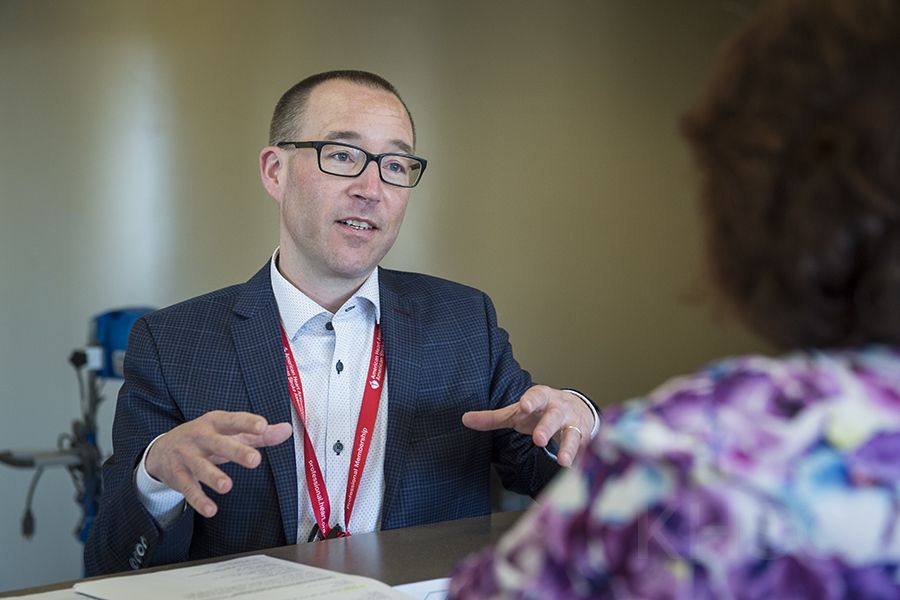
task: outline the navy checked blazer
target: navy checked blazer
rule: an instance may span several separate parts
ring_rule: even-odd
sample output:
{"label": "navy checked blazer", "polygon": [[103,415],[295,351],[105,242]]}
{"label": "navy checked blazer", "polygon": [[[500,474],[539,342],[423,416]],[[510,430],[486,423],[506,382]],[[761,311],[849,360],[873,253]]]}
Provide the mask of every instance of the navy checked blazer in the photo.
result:
{"label": "navy checked blazer", "polygon": [[[207,294],[142,317],[133,327],[125,360],[125,381],[119,393],[113,430],[114,454],[104,463],[101,507],[85,547],[85,571],[92,576],[148,566],[236,553],[296,543],[298,511],[297,476],[292,440],[261,450],[262,462],[255,470],[229,464],[221,466],[235,482],[231,492],[220,495],[204,489],[220,508],[213,518],[198,517],[189,506],[171,528],[163,531],[138,499],[132,474],[149,442],[160,434],[212,410],[246,411],[262,415],[271,423],[291,422],[291,408],[280,341],[279,315],[267,265],[247,282]],[[527,436],[509,430],[477,432],[462,426],[461,415],[469,410],[498,408],[515,402],[533,382],[513,357],[506,332],[497,325],[494,307],[487,295],[475,289],[429,276],[382,269],[379,274],[382,324],[390,389],[382,525],[383,530],[481,515],[490,513],[489,474],[493,463],[507,489],[534,497],[557,471],[559,466]]]}

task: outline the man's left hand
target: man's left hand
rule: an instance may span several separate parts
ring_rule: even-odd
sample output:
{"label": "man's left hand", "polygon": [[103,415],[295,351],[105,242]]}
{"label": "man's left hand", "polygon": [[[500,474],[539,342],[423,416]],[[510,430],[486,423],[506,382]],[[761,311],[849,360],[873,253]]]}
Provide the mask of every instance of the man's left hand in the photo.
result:
{"label": "man's left hand", "polygon": [[553,437],[560,443],[556,461],[563,467],[571,466],[579,450],[589,442],[594,420],[592,412],[581,398],[572,393],[540,385],[536,385],[527,390],[516,403],[496,410],[472,411],[465,413],[462,418],[463,425],[478,431],[487,431],[505,428],[511,428],[520,433],[531,435],[536,446],[545,447]]}

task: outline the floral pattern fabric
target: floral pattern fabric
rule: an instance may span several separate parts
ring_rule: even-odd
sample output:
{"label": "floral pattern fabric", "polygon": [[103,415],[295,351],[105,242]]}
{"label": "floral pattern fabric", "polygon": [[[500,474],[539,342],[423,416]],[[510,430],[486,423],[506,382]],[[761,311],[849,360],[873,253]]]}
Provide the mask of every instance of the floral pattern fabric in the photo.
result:
{"label": "floral pattern fabric", "polygon": [[601,433],[580,456],[577,465],[557,478],[539,501],[493,549],[471,557],[455,569],[450,598],[580,598],[717,600],[900,599],[900,350],[878,346],[854,350],[794,353],[780,358],[746,356],[720,361],[695,374],[672,380],[648,396],[607,411]]}

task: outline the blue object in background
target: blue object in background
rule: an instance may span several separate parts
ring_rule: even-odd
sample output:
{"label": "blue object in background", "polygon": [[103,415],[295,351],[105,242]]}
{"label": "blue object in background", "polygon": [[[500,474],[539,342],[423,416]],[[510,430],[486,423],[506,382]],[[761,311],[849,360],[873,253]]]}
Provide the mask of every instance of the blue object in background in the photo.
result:
{"label": "blue object in background", "polygon": [[95,316],[92,322],[91,344],[102,347],[103,361],[102,368],[96,373],[99,378],[123,378],[123,362],[128,339],[131,329],[135,321],[142,316],[154,310],[153,308],[143,307],[132,307],[112,310]]}

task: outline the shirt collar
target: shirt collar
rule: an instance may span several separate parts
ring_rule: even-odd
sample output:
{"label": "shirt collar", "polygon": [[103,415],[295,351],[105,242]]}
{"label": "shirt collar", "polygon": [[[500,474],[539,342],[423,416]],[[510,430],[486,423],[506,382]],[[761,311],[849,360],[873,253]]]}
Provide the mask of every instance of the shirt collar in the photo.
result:
{"label": "shirt collar", "polygon": [[[298,289],[283,276],[276,266],[279,251],[276,247],[270,262],[270,278],[281,320],[290,339],[294,341],[301,328],[311,320],[323,315],[329,319],[335,316]],[[380,322],[380,299],[378,269],[375,268],[359,289],[353,294],[337,312],[338,318],[349,311],[351,306],[361,305],[373,314],[376,323]]]}

